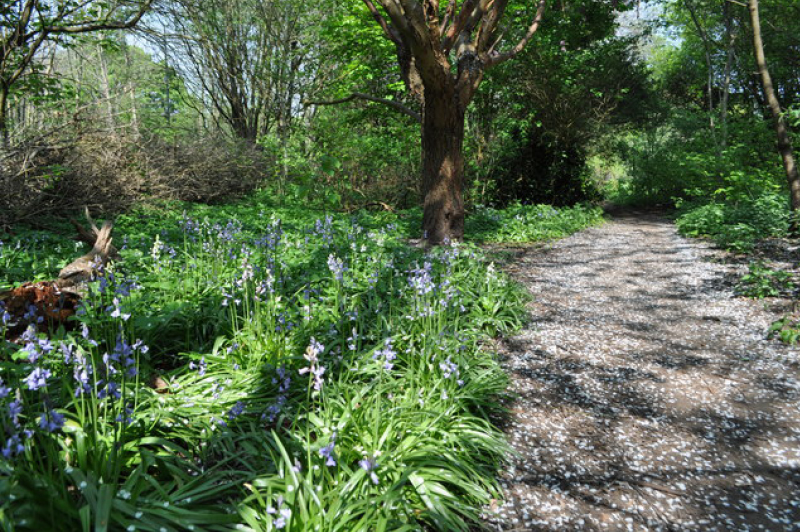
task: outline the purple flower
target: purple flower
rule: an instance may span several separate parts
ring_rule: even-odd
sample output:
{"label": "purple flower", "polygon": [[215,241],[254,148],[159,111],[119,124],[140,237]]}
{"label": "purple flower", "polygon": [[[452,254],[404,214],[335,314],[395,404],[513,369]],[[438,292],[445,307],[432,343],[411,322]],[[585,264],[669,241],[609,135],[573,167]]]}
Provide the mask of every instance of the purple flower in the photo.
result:
{"label": "purple flower", "polygon": [[16,455],[21,454],[24,450],[24,446],[19,435],[20,434],[14,434],[7,440],[5,445],[0,453],[4,458],[9,459]]}
{"label": "purple flower", "polygon": [[7,397],[10,393],[10,388],[5,386],[2,377],[0,377],[0,399]]}
{"label": "purple flower", "polygon": [[288,373],[285,364],[276,369],[277,376],[272,378],[272,384],[279,384],[278,391],[281,394],[288,392],[290,388],[291,384],[291,378]]}
{"label": "purple flower", "polygon": [[23,380],[27,385],[29,389],[34,391],[46,386],[46,379],[51,376],[50,370],[42,369],[41,367],[37,367]]}
{"label": "purple flower", "polygon": [[90,332],[88,327],[84,322],[82,325],[81,333],[83,337],[89,344],[93,346],[97,346],[98,344],[96,341],[90,338]]}
{"label": "purple flower", "polygon": [[285,528],[288,520],[291,516],[291,510],[287,508],[279,510],[280,516],[273,521],[273,526],[274,525],[276,529],[280,529]]}
{"label": "purple flower", "polygon": [[67,344],[61,341],[60,346],[61,351],[64,356],[64,364],[70,364],[75,356],[75,346],[71,344]]}
{"label": "purple flower", "polygon": [[90,376],[93,372],[92,368],[81,354],[76,354],[75,359],[76,364],[73,369],[73,375],[74,379],[79,386],[75,391],[75,396],[77,397],[82,394],[91,391]]}
{"label": "purple flower", "polygon": [[333,456],[335,445],[336,432],[332,436],[329,444],[319,449],[319,456],[326,458],[326,465],[330,467],[336,466],[337,464]]}
{"label": "purple flower", "polygon": [[51,433],[61,429],[65,423],[64,415],[59,413],[54,410],[50,410],[50,411],[43,413],[39,419],[39,427]]}
{"label": "purple flower", "polygon": [[378,465],[374,457],[366,457],[358,462],[360,467],[366,471],[369,475],[373,483],[377,485],[379,483],[379,479],[374,471]]}
{"label": "purple flower", "polygon": [[448,357],[445,362],[440,363],[440,368],[444,373],[444,378],[450,378],[452,374],[458,375],[458,366],[451,361],[450,357]]}
{"label": "purple flower", "polygon": [[[99,400],[108,397],[115,399],[119,399],[121,397],[121,393],[119,389],[119,385],[115,382],[107,382],[106,386],[100,389],[97,395]],[[103,383],[102,382],[97,384]]]}
{"label": "purple flower", "polygon": [[275,515],[279,515],[279,517],[273,517],[273,526],[277,529],[284,529],[292,514],[291,510],[287,508],[282,508],[284,501],[283,497],[279,495],[277,499],[277,505],[278,509],[272,506],[268,506],[266,510],[268,514],[275,516]]}
{"label": "purple flower", "polygon": [[199,362],[196,365],[194,362],[190,362],[189,367],[191,369],[197,369],[199,376],[204,376],[206,372],[207,367],[207,363],[205,361],[204,356],[202,356]]}
{"label": "purple flower", "polygon": [[339,282],[342,282],[344,277],[344,273],[347,269],[344,264],[343,260],[338,258],[334,254],[330,254],[327,261],[328,266],[335,279]]}
{"label": "purple flower", "polygon": [[359,336],[357,333],[356,328],[352,328],[352,335],[347,338],[347,343],[348,347],[351,351],[355,351],[357,346],[356,345],[357,339],[358,341]]}
{"label": "purple flower", "polygon": [[384,348],[382,349],[376,350],[372,357],[374,360],[382,357],[384,360],[384,369],[388,371],[392,370],[394,365],[393,362],[397,357],[396,352],[393,348],[393,342],[392,338],[387,338],[384,343]]}
{"label": "purple flower", "polygon": [[23,317],[24,320],[31,322],[36,321],[36,323],[42,323],[44,319],[43,316],[38,316],[38,308],[34,305],[29,305],[27,310]]}
{"label": "purple flower", "polygon": [[239,401],[228,411],[227,416],[229,421],[233,421],[235,419],[244,412],[246,406],[244,402]]}
{"label": "purple flower", "polygon": [[9,416],[15,426],[19,427],[20,425],[18,418],[22,412],[23,408],[20,400],[16,400],[11,402],[8,406]]}
{"label": "purple flower", "polygon": [[129,319],[131,315],[122,313],[121,308],[121,303],[119,297],[114,297],[112,301],[114,305],[107,307],[106,311],[110,311],[110,317],[115,318],[122,318],[124,322]]}
{"label": "purple flower", "polygon": [[422,268],[411,269],[411,274],[408,279],[409,284],[416,292],[419,296],[423,296],[433,291],[435,287],[432,277],[432,264],[426,260]]}
{"label": "purple flower", "polygon": [[304,358],[309,361],[309,366],[298,370],[300,374],[310,373],[314,379],[314,389],[318,391],[321,390],[324,380],[321,376],[325,373],[325,368],[319,364],[319,360],[318,356],[323,352],[324,346],[312,337],[310,343],[305,352]]}
{"label": "purple flower", "polygon": [[133,422],[132,413],[133,415],[133,408],[129,405],[125,405],[123,411],[119,414],[115,420],[115,422],[120,423],[124,425],[128,425]]}

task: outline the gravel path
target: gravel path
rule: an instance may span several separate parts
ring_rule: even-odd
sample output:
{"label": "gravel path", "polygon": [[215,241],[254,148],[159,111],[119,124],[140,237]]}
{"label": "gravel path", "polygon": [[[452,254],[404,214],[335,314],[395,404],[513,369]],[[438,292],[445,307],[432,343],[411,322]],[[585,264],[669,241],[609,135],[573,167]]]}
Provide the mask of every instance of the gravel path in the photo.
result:
{"label": "gravel path", "polygon": [[500,346],[517,397],[505,429],[518,455],[502,477],[507,499],[485,510],[489,530],[522,531],[615,530],[800,531],[800,358],[797,350],[765,339],[765,332],[776,316],[765,310],[763,303],[734,297],[729,279],[732,267],[714,259],[721,256],[704,243],[680,238],[671,223],[653,216],[627,216],[560,241],[544,249],[525,251],[507,269],[534,294],[530,327]]}

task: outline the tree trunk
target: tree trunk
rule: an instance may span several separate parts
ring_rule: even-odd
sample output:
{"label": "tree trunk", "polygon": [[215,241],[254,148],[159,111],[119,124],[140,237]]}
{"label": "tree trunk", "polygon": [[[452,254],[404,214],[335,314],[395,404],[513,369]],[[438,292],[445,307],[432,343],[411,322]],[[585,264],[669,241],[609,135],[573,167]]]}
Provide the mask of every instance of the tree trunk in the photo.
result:
{"label": "tree trunk", "polygon": [[800,181],[787,125],[783,117],[781,106],[774,89],[771,77],[767,66],[761,33],[758,0],[749,0],[749,8],[753,31],[753,37],[755,57],[762,83],[763,91],[771,112],[777,137],[777,146],[783,162],[790,191],[791,208],[796,212],[800,211]]}
{"label": "tree trunk", "polygon": [[721,143],[722,150],[727,149],[728,131],[728,107],[730,95],[731,77],[731,73],[735,56],[735,52],[734,48],[737,36],[733,28],[730,12],[729,3],[725,2],[723,5],[723,15],[725,22],[725,35],[727,36],[728,44],[726,55],[726,60],[724,68],[722,92],[720,107]]}
{"label": "tree trunk", "polygon": [[114,137],[116,133],[116,126],[114,118],[116,114],[114,108],[111,91],[107,63],[102,46],[97,45],[97,57],[100,68],[100,89],[102,98],[105,100],[106,112],[105,120],[107,129],[110,136]]}
{"label": "tree trunk", "polygon": [[465,111],[458,101],[454,90],[434,90],[426,86],[424,96],[425,100],[422,129],[422,183],[424,203],[423,228],[428,245],[436,245],[462,239],[464,234],[464,206],[462,197],[464,176],[464,165],[463,148]]}
{"label": "tree trunk", "polygon": [[7,87],[0,85],[0,148],[8,148],[9,144],[9,136],[7,114],[9,90]]}

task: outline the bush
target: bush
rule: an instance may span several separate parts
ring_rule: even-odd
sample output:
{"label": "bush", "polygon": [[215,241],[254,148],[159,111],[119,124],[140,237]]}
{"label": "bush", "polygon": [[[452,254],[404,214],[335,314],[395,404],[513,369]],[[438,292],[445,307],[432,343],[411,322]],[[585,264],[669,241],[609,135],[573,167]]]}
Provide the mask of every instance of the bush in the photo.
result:
{"label": "bush", "polygon": [[709,203],[693,202],[682,203],[676,223],[680,233],[687,236],[703,236],[712,238],[721,247],[735,251],[744,252],[751,249],[757,240],[770,237],[786,237],[790,228],[791,214],[786,198],[776,193],[765,193],[754,198],[741,198],[736,202],[724,202],[713,200]]}
{"label": "bush", "polygon": [[49,138],[34,145],[16,147],[5,159],[0,171],[0,226],[37,219],[47,215],[71,213],[83,206],[91,206],[95,211],[116,212],[123,211],[140,202],[156,199],[214,202],[238,196],[253,190],[262,183],[272,164],[266,154],[255,146],[219,138],[201,138],[181,143],[168,144],[157,137],[142,140],[129,137],[115,137],[84,135],[73,139]]}

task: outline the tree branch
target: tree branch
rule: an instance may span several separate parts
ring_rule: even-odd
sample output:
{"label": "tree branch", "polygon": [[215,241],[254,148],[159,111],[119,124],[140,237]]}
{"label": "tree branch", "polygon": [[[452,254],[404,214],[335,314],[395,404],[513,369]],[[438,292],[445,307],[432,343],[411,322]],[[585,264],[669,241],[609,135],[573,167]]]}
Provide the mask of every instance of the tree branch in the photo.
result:
{"label": "tree branch", "polygon": [[384,18],[380,13],[372,1],[373,0],[363,0],[364,4],[366,5],[373,17],[376,21],[381,27],[385,34],[386,38],[396,43],[399,41],[399,37],[395,33],[388,25],[388,24]]}
{"label": "tree branch", "polygon": [[443,40],[442,45],[445,54],[448,54],[454,43],[457,36],[459,35],[470,18],[474,10],[477,6],[475,0],[465,0],[458,15],[446,33]]}
{"label": "tree branch", "polygon": [[109,21],[108,19],[101,21],[91,21],[83,24],[79,24],[60,26],[45,26],[43,31],[47,33],[58,34],[64,33],[68,34],[83,33],[104,30],[127,29],[136,26],[146,12],[148,11],[153,0],[147,0],[139,9],[133,17],[127,20],[119,21]]}
{"label": "tree branch", "polygon": [[521,39],[517,45],[508,52],[493,54],[489,56],[486,62],[486,67],[495,66],[512,58],[519,54],[525,47],[539,28],[544,15],[547,0],[540,0],[535,17],[525,36]]}
{"label": "tree branch", "polygon": [[305,106],[312,105],[336,105],[349,102],[358,99],[365,100],[386,105],[413,118],[419,123],[423,120],[420,114],[412,109],[396,101],[380,98],[357,92],[353,92],[350,96],[336,100],[322,101],[316,101],[306,100],[303,102]]}

